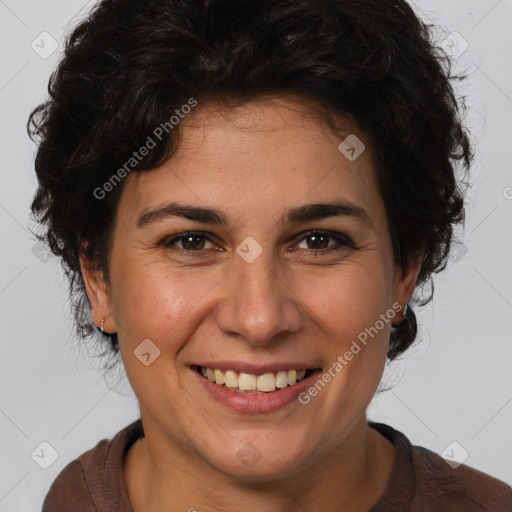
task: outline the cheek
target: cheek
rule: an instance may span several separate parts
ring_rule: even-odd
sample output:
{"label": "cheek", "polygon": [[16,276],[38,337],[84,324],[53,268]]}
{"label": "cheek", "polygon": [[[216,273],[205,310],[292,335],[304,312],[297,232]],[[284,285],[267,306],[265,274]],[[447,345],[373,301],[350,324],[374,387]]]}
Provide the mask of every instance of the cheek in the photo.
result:
{"label": "cheek", "polygon": [[323,374],[310,387],[302,399],[311,403],[310,413],[317,424],[326,428],[318,430],[318,442],[340,436],[350,428],[352,423],[363,414],[375,393],[385,365],[391,320],[385,321],[381,320],[381,315],[385,315],[389,308],[389,285],[380,269],[379,264],[365,264],[350,264],[340,266],[330,277],[317,280],[315,288],[312,281],[304,279],[304,293],[308,290],[307,297],[309,306],[321,331],[319,338],[319,349],[328,354]]}
{"label": "cheek", "polygon": [[[188,276],[175,272],[171,272],[168,265],[139,263],[131,265],[126,261],[118,269],[118,275],[113,287],[113,307],[116,317],[116,324],[121,355],[127,376],[140,402],[147,404],[153,402],[156,409],[162,394],[176,388],[176,382],[179,377],[177,370],[177,355],[193,328],[191,324],[197,312],[201,310],[200,298],[211,287],[189,274]],[[146,353],[148,349],[140,350],[138,346],[149,347],[151,363],[147,366],[137,356]],[[141,345],[144,340],[150,340],[151,344]],[[155,389],[166,390],[155,395]]]}
{"label": "cheek", "polygon": [[356,336],[366,328],[372,326],[389,307],[391,282],[378,261],[367,261],[363,263],[348,262],[337,267],[330,273],[324,273],[321,277],[310,274],[301,276],[300,295],[309,307],[320,327],[328,331],[327,338],[345,343]]}
{"label": "cheek", "polygon": [[348,391],[347,400],[355,399],[356,405],[366,396],[370,398],[373,394],[383,371],[387,353],[391,326],[395,313],[390,304],[391,283],[378,262],[366,265],[349,264],[339,269],[326,279],[322,279],[323,287],[318,280],[316,288],[309,280],[304,280],[307,301],[323,334],[322,338],[327,346],[322,347],[329,355],[329,365],[339,363],[331,370],[334,387],[344,394]]}
{"label": "cheek", "polygon": [[127,348],[133,348],[144,339],[149,338],[166,351],[175,353],[179,349],[182,342],[183,332],[191,317],[201,308],[202,300],[221,277],[217,272],[204,272],[200,277],[196,271],[184,271],[171,268],[169,264],[164,262],[151,262],[146,264],[142,261],[125,261],[124,265],[119,266],[113,294],[113,308],[115,312],[119,338]]}

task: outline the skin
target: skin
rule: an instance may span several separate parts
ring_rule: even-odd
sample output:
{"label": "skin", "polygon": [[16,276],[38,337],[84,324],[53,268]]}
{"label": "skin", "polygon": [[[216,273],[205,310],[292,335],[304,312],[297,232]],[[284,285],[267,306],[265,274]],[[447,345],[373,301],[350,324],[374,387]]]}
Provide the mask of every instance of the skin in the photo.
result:
{"label": "skin", "polygon": [[[392,443],[367,426],[365,412],[377,388],[385,364],[391,321],[305,406],[296,401],[276,411],[252,414],[237,412],[212,398],[202,387],[189,366],[201,360],[216,361],[224,357],[258,363],[301,360],[326,370],[361,333],[397,302],[403,307],[411,299],[420,266],[412,262],[405,270],[395,266],[384,205],[377,184],[370,143],[352,120],[343,117],[344,136],[336,135],[297,98],[278,98],[254,101],[236,109],[215,109],[212,104],[200,105],[180,123],[184,135],[177,153],[158,169],[128,175],[115,220],[108,287],[90,262],[82,260],[82,270],[96,325],[105,318],[104,330],[118,333],[124,366],[140,406],[145,435],[128,450],[124,474],[133,511],[220,511],[236,509],[242,511],[350,510],[366,511],[383,495],[395,460]],[[218,209],[229,218],[229,226],[206,224],[179,217],[163,218],[140,229],[136,222],[140,213],[173,202]],[[291,224],[280,221],[290,207],[343,199],[366,210],[370,224],[348,215]],[[340,142],[351,132],[366,144],[366,150],[352,163],[337,149]],[[133,352],[143,339],[149,339],[162,351],[150,366],[144,366]],[[264,250],[256,260],[247,264],[235,250],[250,235]],[[349,236],[356,248],[341,245],[328,235],[317,243],[305,234],[311,228]],[[262,457],[251,467],[246,466],[236,454],[249,441],[258,449]],[[191,244],[178,240],[167,247],[160,243],[192,229],[206,234]],[[340,251],[325,252],[332,247],[340,247]],[[401,321],[401,311],[392,322]]]}

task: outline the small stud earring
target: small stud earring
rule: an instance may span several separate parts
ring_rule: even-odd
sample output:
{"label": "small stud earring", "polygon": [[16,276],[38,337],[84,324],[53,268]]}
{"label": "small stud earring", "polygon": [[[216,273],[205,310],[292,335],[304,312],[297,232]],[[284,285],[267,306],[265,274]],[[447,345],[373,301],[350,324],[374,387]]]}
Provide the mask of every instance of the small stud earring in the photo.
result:
{"label": "small stud earring", "polygon": [[104,317],[101,322],[100,327],[101,332],[104,333],[104,326],[106,318],[108,318],[110,315],[110,311],[107,315],[107,317]]}

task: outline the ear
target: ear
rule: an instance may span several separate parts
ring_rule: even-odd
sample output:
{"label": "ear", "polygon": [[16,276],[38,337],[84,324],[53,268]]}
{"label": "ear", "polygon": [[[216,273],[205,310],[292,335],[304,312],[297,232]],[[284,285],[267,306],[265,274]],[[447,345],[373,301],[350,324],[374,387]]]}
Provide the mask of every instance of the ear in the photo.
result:
{"label": "ear", "polygon": [[418,276],[421,269],[423,255],[422,251],[411,258],[405,269],[398,266],[395,267],[393,287],[393,304],[398,303],[402,306],[402,319],[406,304],[411,300],[416,285]]}
{"label": "ear", "polygon": [[80,254],[80,267],[86,290],[92,309],[92,320],[97,327],[102,327],[106,333],[112,333],[116,332],[116,328],[114,319],[111,313],[111,305],[110,292],[101,272],[92,263],[84,254]]}

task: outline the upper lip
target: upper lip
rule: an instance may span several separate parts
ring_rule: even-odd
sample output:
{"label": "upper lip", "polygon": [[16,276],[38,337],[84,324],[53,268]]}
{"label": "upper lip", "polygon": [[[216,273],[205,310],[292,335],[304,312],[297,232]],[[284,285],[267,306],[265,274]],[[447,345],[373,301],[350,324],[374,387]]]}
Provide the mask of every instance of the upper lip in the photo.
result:
{"label": "upper lip", "polygon": [[312,369],[310,370],[320,368],[320,366],[302,362],[276,362],[265,364],[258,364],[236,361],[219,361],[213,362],[203,361],[194,365],[214,369],[229,370],[233,370],[239,373],[245,373],[257,375],[261,375],[266,373],[290,370],[293,369]]}

